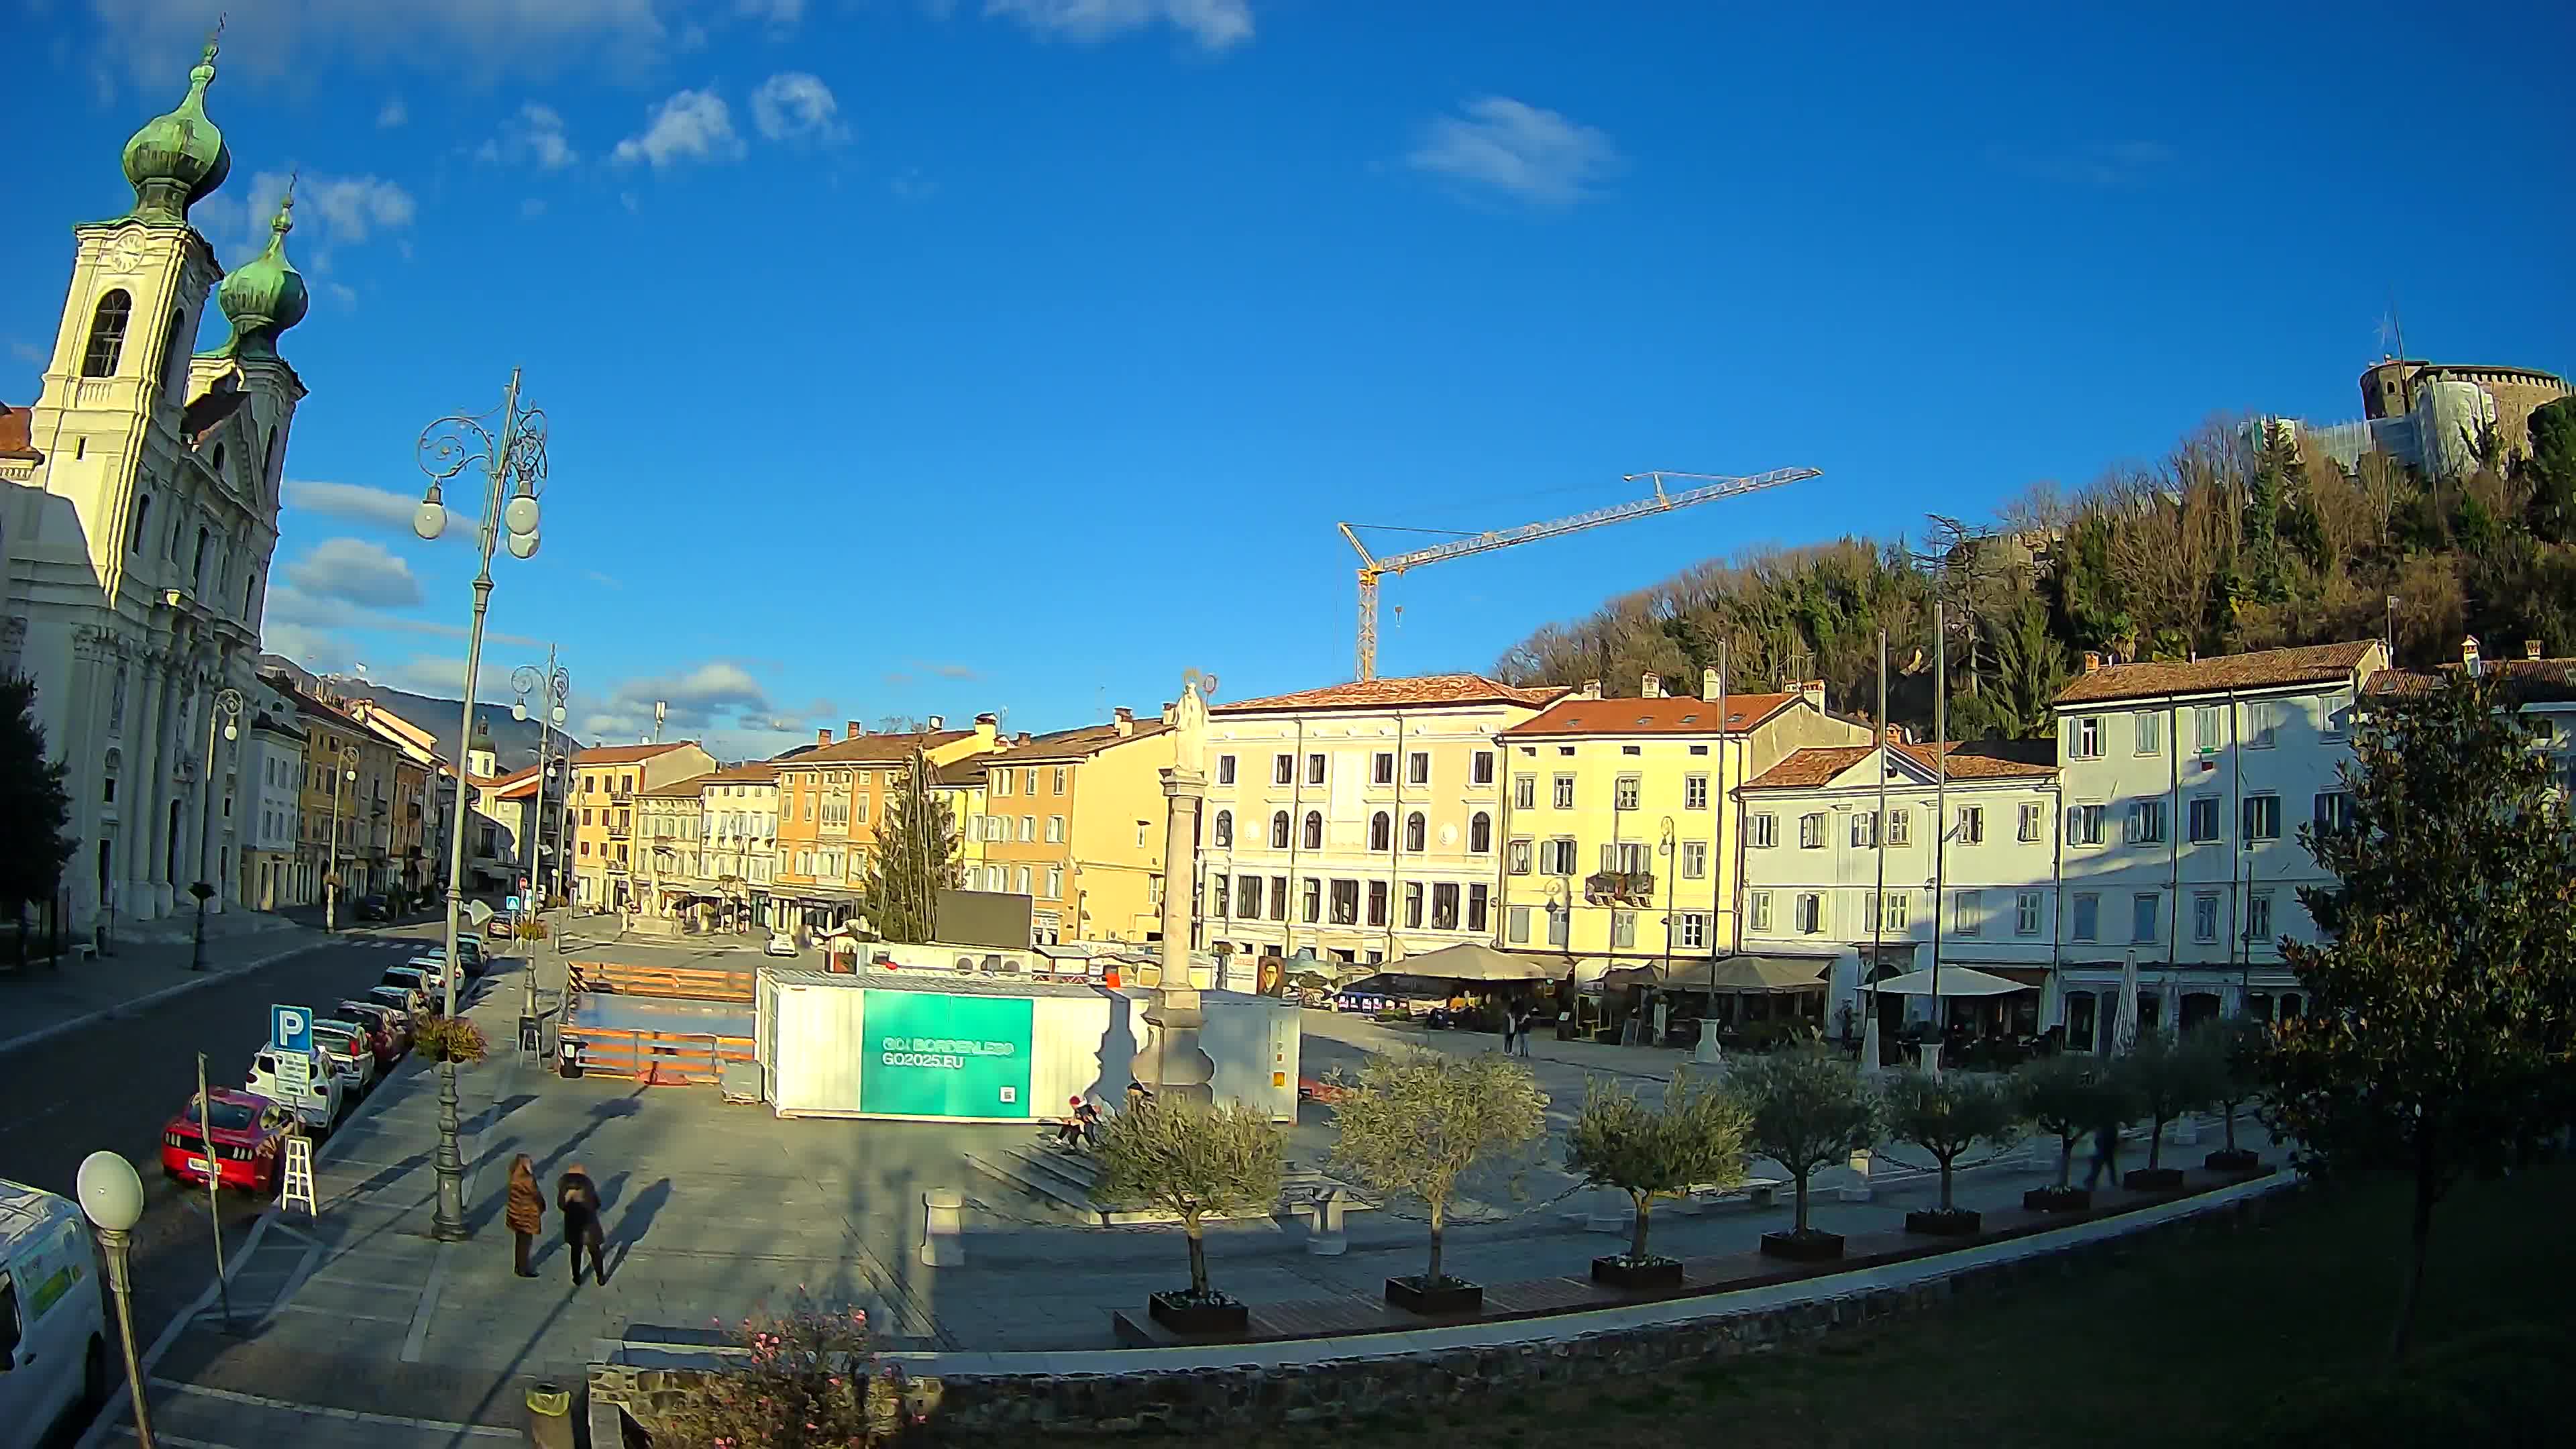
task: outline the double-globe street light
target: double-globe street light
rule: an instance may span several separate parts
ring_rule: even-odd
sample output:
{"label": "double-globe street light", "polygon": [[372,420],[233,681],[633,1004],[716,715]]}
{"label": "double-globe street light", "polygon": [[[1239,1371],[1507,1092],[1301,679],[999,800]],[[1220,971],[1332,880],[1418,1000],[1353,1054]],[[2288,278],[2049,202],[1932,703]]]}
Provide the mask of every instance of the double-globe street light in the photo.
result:
{"label": "double-globe street light", "polygon": [[203,775],[200,792],[200,834],[197,879],[190,889],[197,902],[190,971],[205,970],[205,928],[208,903],[217,890],[209,881],[208,860],[211,828],[216,802],[216,748],[218,732],[226,742],[238,741],[238,721],[245,703],[239,690],[227,686],[216,693],[209,713]]}
{"label": "double-globe street light", "polygon": [[[540,743],[535,806],[531,831],[530,870],[527,886],[534,898],[530,903],[531,913],[538,913],[546,899],[546,787],[555,765],[551,757],[552,736],[567,721],[570,673],[554,663],[554,651],[550,646],[547,666],[522,665],[512,673],[513,719],[523,722],[529,718],[528,695],[539,695]],[[529,1038],[537,1013],[535,961],[532,954],[523,957],[523,1002],[521,1033],[523,1043]]]}
{"label": "double-globe street light", "polygon": [[[539,494],[547,475],[546,420],[542,410],[520,407],[520,372],[514,368],[496,428],[486,422],[494,415],[452,415],[430,424],[417,443],[419,465],[431,480],[414,519],[415,532],[426,541],[441,536],[448,522],[441,484],[480,466],[485,502],[478,533],[479,569],[473,583],[473,606],[462,695],[459,741],[472,738],[481,649],[493,580],[491,568],[495,548],[505,542],[511,556],[526,560],[539,547]],[[468,1236],[463,1214],[456,1062],[441,1057],[434,1232],[436,1239],[455,1242]],[[444,940],[445,1013],[452,1019],[457,1013],[464,851],[471,791],[458,788],[452,825]]]}
{"label": "double-globe street light", "polygon": [[331,823],[329,864],[324,879],[326,901],[325,932],[336,931],[336,904],[339,891],[340,818],[344,786],[353,791],[361,754],[353,744],[342,748],[338,755],[333,783],[333,811]]}

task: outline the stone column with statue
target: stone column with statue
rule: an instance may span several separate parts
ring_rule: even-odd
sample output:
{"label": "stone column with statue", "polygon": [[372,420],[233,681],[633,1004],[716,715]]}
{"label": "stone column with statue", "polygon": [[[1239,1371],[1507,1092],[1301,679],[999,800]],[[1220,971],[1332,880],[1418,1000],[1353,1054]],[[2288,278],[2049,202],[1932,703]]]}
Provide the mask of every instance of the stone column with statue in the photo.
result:
{"label": "stone column with statue", "polygon": [[1206,767],[1207,708],[1201,693],[1202,677],[1194,669],[1186,675],[1184,691],[1174,713],[1174,765],[1161,773],[1167,804],[1160,981],[1146,1019],[1155,1029],[1153,1072],[1157,1094],[1205,1106],[1213,1103],[1213,1063],[1199,1046],[1200,998],[1191,970],[1192,906],[1196,877],[1197,823],[1207,784]]}

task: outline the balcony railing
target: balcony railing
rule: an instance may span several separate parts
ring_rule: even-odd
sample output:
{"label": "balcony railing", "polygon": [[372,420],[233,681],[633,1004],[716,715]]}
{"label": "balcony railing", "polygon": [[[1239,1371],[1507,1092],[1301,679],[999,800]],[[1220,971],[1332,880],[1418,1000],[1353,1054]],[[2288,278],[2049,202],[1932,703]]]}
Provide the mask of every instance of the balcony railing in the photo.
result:
{"label": "balcony railing", "polygon": [[1654,875],[1649,871],[1602,871],[1587,877],[1584,883],[1585,897],[1590,904],[1643,904],[1651,902],[1655,884]]}
{"label": "balcony railing", "polygon": [[614,840],[625,840],[631,838],[632,832],[631,826],[612,824],[607,827],[607,835]]}

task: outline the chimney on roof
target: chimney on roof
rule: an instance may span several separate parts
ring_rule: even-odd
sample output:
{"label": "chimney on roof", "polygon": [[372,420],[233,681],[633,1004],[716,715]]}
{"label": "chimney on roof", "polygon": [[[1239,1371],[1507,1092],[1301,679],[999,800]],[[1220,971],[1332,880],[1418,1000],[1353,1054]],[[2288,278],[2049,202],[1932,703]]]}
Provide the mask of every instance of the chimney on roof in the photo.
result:
{"label": "chimney on roof", "polygon": [[817,733],[817,746],[832,744],[832,731],[827,727],[819,727]]}
{"label": "chimney on roof", "polygon": [[1703,669],[1702,674],[1700,698],[1705,699],[1714,699],[1719,691],[1720,683],[1718,671],[1712,667]]}
{"label": "chimney on roof", "polygon": [[2461,648],[2463,668],[2472,677],[2479,677],[2482,673],[2479,640],[2473,635],[2464,636]]}
{"label": "chimney on roof", "polygon": [[2097,672],[2103,665],[2103,656],[2099,651],[2088,650],[2083,653],[2083,663],[2084,673],[2089,674]]}
{"label": "chimney on roof", "polygon": [[1884,730],[1885,742],[1890,745],[1903,745],[1908,743],[1904,727],[1891,722],[1886,725]]}
{"label": "chimney on roof", "polygon": [[[1131,708],[1123,706],[1113,708],[1113,727],[1116,733],[1122,737],[1132,736],[1135,728],[1134,714]],[[1166,712],[1168,722],[1169,707],[1167,705]]]}
{"label": "chimney on roof", "polygon": [[927,717],[926,725],[927,731],[938,732],[944,730],[944,716],[935,714]]}
{"label": "chimney on roof", "polygon": [[1031,742],[1031,734],[1025,730],[1017,733],[1014,738],[1014,745],[1025,745]]}
{"label": "chimney on roof", "polygon": [[1796,689],[1806,700],[1821,712],[1825,709],[1825,686],[1822,680],[1800,681]]}
{"label": "chimney on roof", "polygon": [[2531,661],[2539,661],[2542,657],[2542,642],[2536,639],[2527,639],[2524,643],[2524,659]]}
{"label": "chimney on roof", "polygon": [[991,747],[996,743],[998,732],[998,716],[993,712],[983,712],[974,717],[974,731],[980,746]]}
{"label": "chimney on roof", "polygon": [[1601,698],[1601,681],[1597,678],[1584,681],[1576,693],[1576,698],[1588,700],[1597,700]]}
{"label": "chimney on roof", "polygon": [[846,721],[846,727],[845,740],[854,740],[863,736],[865,732],[860,721],[854,719]]}
{"label": "chimney on roof", "polygon": [[1663,697],[1662,679],[1659,673],[1645,672],[1641,682],[1641,697],[1651,699]]}

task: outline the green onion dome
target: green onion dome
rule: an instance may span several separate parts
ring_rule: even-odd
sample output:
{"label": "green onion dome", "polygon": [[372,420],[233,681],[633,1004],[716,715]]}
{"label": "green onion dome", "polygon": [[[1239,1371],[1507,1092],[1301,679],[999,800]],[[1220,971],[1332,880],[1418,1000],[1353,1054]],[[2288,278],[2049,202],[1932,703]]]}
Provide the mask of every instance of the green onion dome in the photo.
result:
{"label": "green onion dome", "polygon": [[225,356],[274,355],[277,336],[303,319],[309,308],[309,292],[303,279],[285,257],[285,240],[292,227],[293,194],[290,187],[272,224],[272,236],[266,248],[257,257],[226,275],[217,288],[217,300],[233,327],[233,337],[221,351]]}
{"label": "green onion dome", "polygon": [[209,120],[204,108],[205,93],[215,75],[216,44],[210,40],[198,65],[190,72],[191,87],[177,108],[144,124],[125,145],[122,170],[137,194],[133,217],[150,221],[185,222],[187,208],[219,187],[229,172],[231,157],[219,129]]}

